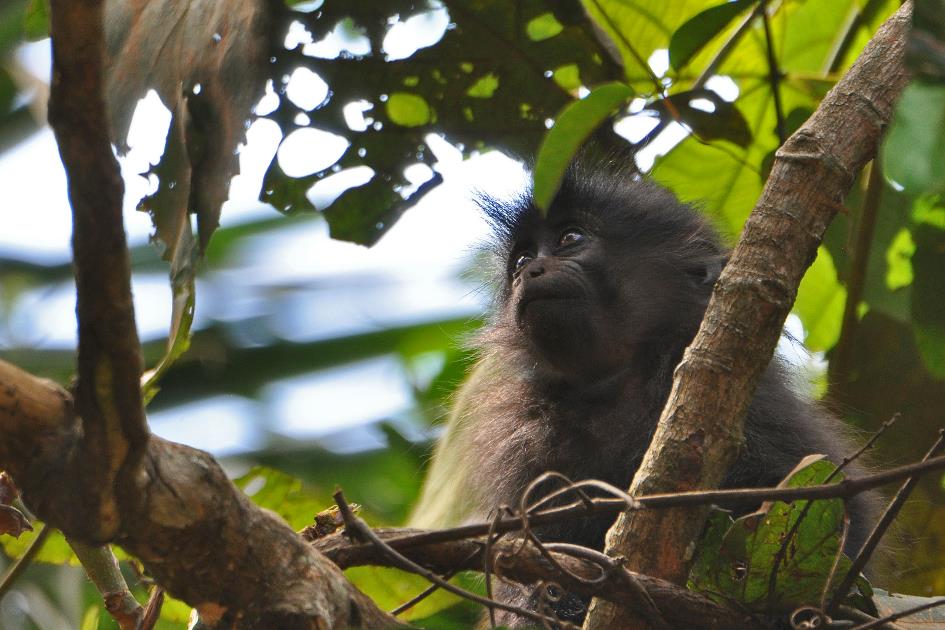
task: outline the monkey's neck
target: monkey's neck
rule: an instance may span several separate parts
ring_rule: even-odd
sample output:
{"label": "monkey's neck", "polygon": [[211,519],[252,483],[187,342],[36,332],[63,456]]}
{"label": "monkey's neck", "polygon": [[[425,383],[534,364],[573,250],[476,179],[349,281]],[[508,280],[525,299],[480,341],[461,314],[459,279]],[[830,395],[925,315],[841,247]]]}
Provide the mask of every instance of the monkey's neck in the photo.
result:
{"label": "monkey's neck", "polygon": [[638,405],[642,398],[665,399],[671,382],[672,371],[682,355],[682,350],[675,352],[658,351],[642,347],[631,362],[601,377],[588,379],[579,374],[564,374],[544,370],[540,367],[533,368],[525,377],[529,387],[538,399],[572,405],[576,402],[589,405],[600,404],[613,407],[614,403],[623,399],[634,400]]}

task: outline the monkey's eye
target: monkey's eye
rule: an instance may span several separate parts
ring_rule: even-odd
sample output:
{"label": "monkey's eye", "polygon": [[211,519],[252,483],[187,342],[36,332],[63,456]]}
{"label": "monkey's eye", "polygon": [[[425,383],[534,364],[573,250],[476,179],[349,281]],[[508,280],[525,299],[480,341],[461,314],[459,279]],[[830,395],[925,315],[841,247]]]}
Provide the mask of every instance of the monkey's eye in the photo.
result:
{"label": "monkey's eye", "polygon": [[583,241],[586,237],[582,231],[576,228],[569,228],[563,232],[559,238],[558,245],[559,247],[563,247],[575,244]]}
{"label": "monkey's eye", "polygon": [[518,256],[514,264],[514,268],[513,272],[517,272],[520,270],[533,259],[533,256],[527,253],[523,253]]}

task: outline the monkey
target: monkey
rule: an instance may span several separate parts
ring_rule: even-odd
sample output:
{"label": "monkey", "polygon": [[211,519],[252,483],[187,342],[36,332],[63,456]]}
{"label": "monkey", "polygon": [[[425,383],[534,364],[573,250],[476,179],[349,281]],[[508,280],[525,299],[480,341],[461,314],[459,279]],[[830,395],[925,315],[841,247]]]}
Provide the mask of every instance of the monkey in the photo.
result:
{"label": "monkey", "polygon": [[[527,192],[509,203],[486,199],[480,203],[495,234],[489,250],[495,274],[494,301],[488,321],[473,341],[479,360],[459,394],[411,519],[416,527],[445,527],[491,516],[502,505],[517,507],[524,489],[543,472],[556,471],[573,480],[599,479],[626,490],[646,451],[671,388],[674,370],[698,330],[713,288],[729,255],[718,233],[704,216],[664,188],[640,175],[621,153],[591,145],[581,150],[569,166],[545,217]],[[853,452],[842,423],[795,390],[788,367],[776,354],[761,377],[747,414],[741,451],[722,487],[765,487],[777,485],[808,454],[820,452],[836,463]],[[601,550],[613,516],[543,526],[535,531],[541,540],[577,544]],[[868,533],[874,509],[871,498],[859,494],[849,502],[851,523],[846,550],[858,550]],[[536,611],[541,604],[537,590],[500,582],[497,599]],[[559,619],[580,624],[588,602],[568,594],[558,594],[553,609]],[[500,613],[498,624],[515,627],[529,623],[518,615]]]}

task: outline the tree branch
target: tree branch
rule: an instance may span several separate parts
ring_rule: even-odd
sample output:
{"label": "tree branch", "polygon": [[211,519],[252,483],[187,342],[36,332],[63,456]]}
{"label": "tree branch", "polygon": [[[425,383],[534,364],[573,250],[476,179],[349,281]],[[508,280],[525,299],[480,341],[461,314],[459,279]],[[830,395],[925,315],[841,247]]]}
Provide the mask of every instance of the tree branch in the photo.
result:
{"label": "tree branch", "polygon": [[[335,565],[304,542],[283,520],[255,505],[231,483],[214,459],[204,452],[150,436],[134,486],[136,500],[121,503],[120,528],[114,540],[141,561],[149,573],[168,592],[197,608],[205,625],[242,628],[323,627],[398,627],[402,624],[384,612],[346,580]],[[50,494],[23,495],[28,504],[49,505],[59,496],[57,464],[75,448],[76,426],[70,395],[50,382],[32,376],[0,360],[0,468],[16,472],[15,480]],[[85,528],[84,513],[66,514],[54,511],[52,517],[36,512],[46,523],[62,530],[69,537]]]}
{"label": "tree branch", "polygon": [[[490,561],[498,574],[507,579],[526,584],[552,579],[567,591],[587,596],[595,595],[615,601],[635,601],[638,597],[631,580],[644,588],[671,627],[702,629],[761,629],[758,620],[718,605],[702,595],[662,580],[631,573],[619,566],[603,575],[600,564],[552,549],[545,552],[566,570],[560,571],[533,545],[522,545],[520,540],[503,539],[493,543]],[[464,539],[399,549],[401,554],[436,573],[446,573],[452,570],[483,570],[486,546],[483,540]],[[400,566],[375,545],[354,543],[342,532],[313,541],[312,545],[343,568],[366,565],[383,566]],[[432,532],[405,528],[373,529],[375,535],[393,548],[399,540],[422,538]]]}
{"label": "tree branch", "polygon": [[148,435],[139,385],[142,365],[131,296],[129,259],[122,223],[123,184],[110,142],[103,93],[103,17],[101,0],[52,0],[53,76],[49,114],[66,171],[73,214],[73,243],[79,329],[78,374],[74,399],[63,390],[0,361],[0,469],[9,470],[23,491],[23,500],[47,523],[62,530],[73,544],[116,542],[137,557],[160,585],[199,610],[204,625],[239,628],[396,627],[401,625],[348,582],[336,566],[308,546],[284,521],[252,504],[229,480],[210,455]]}
{"label": "tree branch", "polygon": [[[632,496],[718,486],[737,455],[745,414],[757,381],[770,360],[803,273],[812,262],[826,228],[863,165],[875,154],[881,132],[890,119],[893,105],[908,77],[903,62],[906,33],[910,23],[911,3],[906,3],[874,36],[850,71],[827,95],[811,119],[779,149],[769,180],[717,285],[699,331],[676,371],[673,386],[655,435],[629,490]],[[705,522],[706,510],[625,511],[607,534],[607,555],[627,557],[629,569],[681,583],[687,578],[692,546]],[[588,629],[642,628],[646,624],[626,610],[603,600],[594,600],[584,625]]]}
{"label": "tree branch", "polygon": [[142,366],[130,286],[130,266],[122,220],[124,185],[110,143],[103,91],[104,82],[103,15],[101,0],[76,1],[52,0],[50,17],[53,63],[48,119],[55,133],[67,177],[73,220],[73,257],[77,291],[78,346],[75,397],[76,410],[82,418],[82,438],[65,466],[70,469],[53,509],[83,512],[86,516],[80,536],[92,542],[111,538],[119,528],[118,494],[133,474],[147,441],[148,431],[144,416],[139,384]]}

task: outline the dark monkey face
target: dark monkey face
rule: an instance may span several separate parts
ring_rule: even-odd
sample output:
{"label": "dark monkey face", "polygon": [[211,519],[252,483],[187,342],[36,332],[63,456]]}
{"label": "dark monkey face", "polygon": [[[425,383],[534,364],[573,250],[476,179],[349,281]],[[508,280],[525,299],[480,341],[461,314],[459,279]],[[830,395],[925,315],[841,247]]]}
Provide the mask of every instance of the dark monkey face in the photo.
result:
{"label": "dark monkey face", "polygon": [[714,232],[695,211],[676,200],[669,192],[616,165],[618,160],[584,155],[572,165],[546,217],[542,217],[527,196],[506,206],[487,202],[485,208],[496,231],[496,251],[502,273],[496,315],[487,334],[493,340],[527,353],[536,368],[570,380],[593,382],[609,377],[649,352],[664,354],[685,348],[696,331],[725,256]]}

